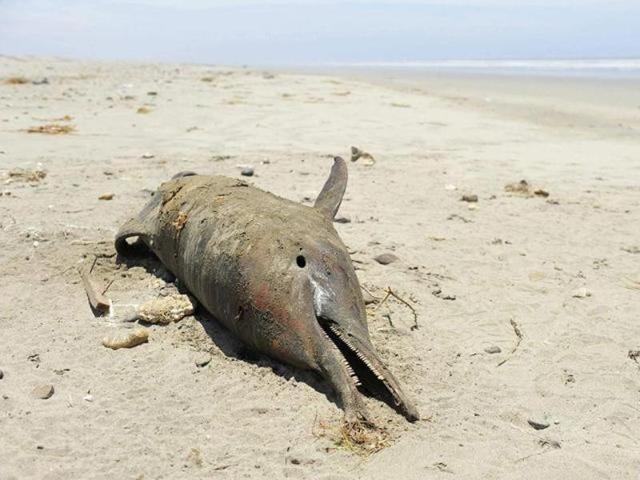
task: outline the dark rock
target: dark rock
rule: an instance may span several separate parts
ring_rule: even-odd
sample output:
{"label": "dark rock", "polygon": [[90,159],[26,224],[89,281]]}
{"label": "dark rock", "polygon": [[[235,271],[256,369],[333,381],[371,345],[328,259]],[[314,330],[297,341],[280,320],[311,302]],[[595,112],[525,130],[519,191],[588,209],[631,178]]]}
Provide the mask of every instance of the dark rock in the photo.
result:
{"label": "dark rock", "polygon": [[246,167],[242,169],[241,174],[243,176],[249,176],[249,177],[254,175],[254,169],[251,167]]}
{"label": "dark rock", "polygon": [[548,421],[540,419],[535,420],[533,419],[528,419],[527,421],[531,427],[535,429],[536,430],[542,430],[548,428],[550,425]]}
{"label": "dark rock", "polygon": [[349,217],[343,216],[339,216],[341,217],[335,217],[334,220],[335,223],[340,223],[342,224],[351,223],[351,219]]}
{"label": "dark rock", "polygon": [[384,253],[374,257],[375,262],[376,261],[382,265],[387,265],[391,263],[395,262],[399,259],[398,258],[397,256],[391,253]]}
{"label": "dark rock", "polygon": [[463,195],[461,199],[461,201],[472,203],[474,203],[478,202],[478,196],[474,194],[469,194],[467,195]]}
{"label": "dark rock", "polygon": [[0,370],[0,378],[1,380],[4,376],[4,374],[2,370]]}

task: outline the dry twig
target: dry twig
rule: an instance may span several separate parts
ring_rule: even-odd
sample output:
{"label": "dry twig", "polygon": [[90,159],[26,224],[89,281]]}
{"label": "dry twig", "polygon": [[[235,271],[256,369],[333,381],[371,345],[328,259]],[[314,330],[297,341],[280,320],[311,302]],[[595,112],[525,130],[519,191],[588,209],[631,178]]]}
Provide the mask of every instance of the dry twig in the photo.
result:
{"label": "dry twig", "polygon": [[515,353],[521,342],[523,338],[523,335],[519,327],[514,319],[510,319],[510,323],[512,327],[517,338],[515,345],[509,354],[497,365],[498,367],[502,365]]}

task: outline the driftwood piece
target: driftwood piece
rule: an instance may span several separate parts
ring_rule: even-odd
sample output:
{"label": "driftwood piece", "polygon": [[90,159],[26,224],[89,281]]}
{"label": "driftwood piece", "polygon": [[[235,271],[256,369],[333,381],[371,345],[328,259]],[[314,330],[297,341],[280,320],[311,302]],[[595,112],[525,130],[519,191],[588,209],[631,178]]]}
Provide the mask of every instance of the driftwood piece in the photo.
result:
{"label": "driftwood piece", "polygon": [[103,313],[108,312],[110,308],[110,300],[103,294],[103,290],[99,288],[95,281],[90,274],[90,270],[85,268],[80,271],[80,275],[89,301],[92,308],[96,311]]}

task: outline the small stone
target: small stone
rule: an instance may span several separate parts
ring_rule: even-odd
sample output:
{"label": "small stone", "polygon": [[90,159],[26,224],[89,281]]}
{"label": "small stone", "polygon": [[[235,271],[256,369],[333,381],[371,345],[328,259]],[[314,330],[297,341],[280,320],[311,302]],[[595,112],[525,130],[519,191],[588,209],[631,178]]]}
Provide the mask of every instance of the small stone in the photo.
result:
{"label": "small stone", "polygon": [[35,398],[41,399],[45,400],[50,398],[54,393],[54,389],[53,385],[39,385],[33,389],[32,394]]}
{"label": "small stone", "polygon": [[362,294],[365,305],[367,305],[375,303],[378,301],[373,295],[368,292],[363,290],[363,292]]}
{"label": "small stone", "polygon": [[478,202],[478,196],[474,194],[466,194],[461,197],[461,201],[472,203],[474,203]]}
{"label": "small stone", "polygon": [[382,265],[387,265],[394,262],[398,260],[397,256],[391,253],[384,253],[374,257],[375,262],[376,261]]}
{"label": "small stone", "polygon": [[155,157],[155,155],[151,153],[147,152],[145,153],[144,153],[140,156],[144,159],[151,159]]}
{"label": "small stone", "polygon": [[115,350],[122,348],[132,348],[143,343],[148,342],[149,332],[147,328],[137,328],[127,331],[122,331],[110,334],[103,338],[102,343],[105,347]]}
{"label": "small stone", "polygon": [[343,216],[339,216],[341,217],[335,217],[334,220],[335,223],[339,223],[344,224],[351,223],[351,219],[349,217]]}
{"label": "small stone", "polygon": [[585,287],[581,287],[572,292],[572,296],[575,298],[584,298],[591,297],[592,295],[591,291],[589,290]]}
{"label": "small stone", "polygon": [[492,346],[485,348],[484,351],[489,354],[496,354],[501,352],[501,348],[497,346]]}
{"label": "small stone", "polygon": [[208,353],[205,352],[198,355],[195,360],[195,363],[197,367],[203,367],[207,365],[211,362],[212,358],[212,356]]}
{"label": "small stone", "polygon": [[0,371],[0,379],[3,379],[4,375],[4,373],[1,369]]}
{"label": "small stone", "polygon": [[246,167],[241,170],[241,175],[250,177],[254,175],[254,168],[250,167]]}
{"label": "small stone", "polygon": [[100,200],[111,200],[114,198],[114,194],[112,193],[106,193],[101,195],[97,198]]}
{"label": "small stone", "polygon": [[550,425],[548,421],[539,419],[528,419],[527,421],[531,427],[535,429],[536,430],[542,430],[548,428]]}

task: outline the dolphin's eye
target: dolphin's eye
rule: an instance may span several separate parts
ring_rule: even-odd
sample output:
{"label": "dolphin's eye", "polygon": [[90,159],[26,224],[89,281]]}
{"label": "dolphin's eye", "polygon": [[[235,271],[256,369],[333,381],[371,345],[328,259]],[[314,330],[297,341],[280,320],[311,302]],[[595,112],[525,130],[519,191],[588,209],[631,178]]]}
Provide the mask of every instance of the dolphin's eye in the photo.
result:
{"label": "dolphin's eye", "polygon": [[306,260],[304,256],[300,255],[298,255],[296,259],[296,260],[297,265],[301,268],[304,268],[306,265]]}

